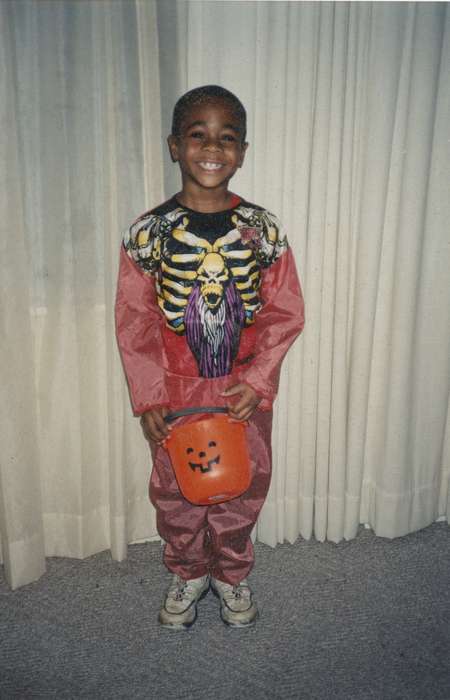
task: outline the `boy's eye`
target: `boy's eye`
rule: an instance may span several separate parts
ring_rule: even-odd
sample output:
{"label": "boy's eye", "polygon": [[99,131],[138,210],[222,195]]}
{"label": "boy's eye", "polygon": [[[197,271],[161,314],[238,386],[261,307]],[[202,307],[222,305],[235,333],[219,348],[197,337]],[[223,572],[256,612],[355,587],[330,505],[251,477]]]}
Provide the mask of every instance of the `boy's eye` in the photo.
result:
{"label": "boy's eye", "polygon": [[204,136],[203,132],[199,131],[194,131],[189,134],[190,137],[196,139],[202,139]]}
{"label": "boy's eye", "polygon": [[220,138],[224,141],[231,142],[235,142],[236,140],[235,136],[231,134],[225,134]]}

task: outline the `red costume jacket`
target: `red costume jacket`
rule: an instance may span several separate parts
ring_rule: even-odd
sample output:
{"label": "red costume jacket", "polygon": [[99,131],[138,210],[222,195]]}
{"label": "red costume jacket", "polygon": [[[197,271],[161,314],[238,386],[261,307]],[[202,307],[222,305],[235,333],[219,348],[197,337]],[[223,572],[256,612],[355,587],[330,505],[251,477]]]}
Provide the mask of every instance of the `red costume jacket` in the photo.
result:
{"label": "red costume jacket", "polygon": [[116,305],[116,326],[118,342],[127,379],[134,413],[139,416],[154,406],[170,406],[171,410],[194,406],[225,406],[228,400],[219,394],[226,388],[241,381],[251,386],[262,399],[259,409],[270,410],[277,393],[281,363],[288,349],[304,326],[304,303],[293,256],[276,218],[266,210],[236,197],[233,207],[223,212],[200,213],[181,206],[175,197],[137,219],[125,235],[121,252]]}

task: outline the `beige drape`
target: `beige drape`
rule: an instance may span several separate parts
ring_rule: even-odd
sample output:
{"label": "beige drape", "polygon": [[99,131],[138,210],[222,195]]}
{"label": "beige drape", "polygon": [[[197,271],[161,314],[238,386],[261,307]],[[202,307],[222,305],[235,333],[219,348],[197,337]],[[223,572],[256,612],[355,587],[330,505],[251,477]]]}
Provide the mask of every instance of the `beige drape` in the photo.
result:
{"label": "beige drape", "polygon": [[155,520],[147,495],[149,456],[137,422],[131,417],[128,397],[116,348],[112,316],[121,230],[149,202],[162,201],[160,95],[155,3],[148,2],[22,2],[1,4],[2,65],[6,65],[8,80],[1,85],[0,108],[8,129],[1,128],[2,167],[7,164],[2,180],[1,246],[2,322],[1,508],[1,540],[7,576],[14,587],[36,578],[44,569],[44,554],[83,557],[110,547],[114,558],[124,558],[128,542],[156,535]]}
{"label": "beige drape", "polygon": [[450,11],[445,3],[395,3],[165,2],[21,2],[1,4],[1,58],[8,80],[1,83],[1,202],[2,378],[0,480],[0,530],[6,573],[14,588],[38,577],[44,568],[44,555],[85,556],[109,547],[117,560],[125,556],[127,542],[156,536],[154,514],[147,500],[148,454],[130,410],[114,341],[112,309],[120,232],[132,217],[160,200],[178,188],[177,173],[161,150],[173,102],[185,89],[207,82],[221,83],[237,93],[248,107],[250,151],[232,189],[273,209],[283,220],[299,264],[307,305],[307,326],[284,366],[274,426],[274,475],[270,493],[257,527],[257,539],[270,544],[312,535],[336,541],[354,536],[360,523],[367,523],[380,535],[394,537],[449,516],[450,416],[450,197]]}

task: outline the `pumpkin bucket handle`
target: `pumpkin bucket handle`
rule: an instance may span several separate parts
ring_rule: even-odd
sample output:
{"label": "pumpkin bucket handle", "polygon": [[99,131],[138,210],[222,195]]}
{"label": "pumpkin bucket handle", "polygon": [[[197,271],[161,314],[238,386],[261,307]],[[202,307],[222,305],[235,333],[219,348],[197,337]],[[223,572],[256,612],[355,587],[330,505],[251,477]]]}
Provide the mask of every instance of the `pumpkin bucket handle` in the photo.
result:
{"label": "pumpkin bucket handle", "polygon": [[194,407],[182,409],[167,415],[164,419],[166,423],[170,423],[180,417],[188,415],[192,415],[197,413],[202,414],[209,414],[228,413],[228,408],[221,406],[223,407]]}

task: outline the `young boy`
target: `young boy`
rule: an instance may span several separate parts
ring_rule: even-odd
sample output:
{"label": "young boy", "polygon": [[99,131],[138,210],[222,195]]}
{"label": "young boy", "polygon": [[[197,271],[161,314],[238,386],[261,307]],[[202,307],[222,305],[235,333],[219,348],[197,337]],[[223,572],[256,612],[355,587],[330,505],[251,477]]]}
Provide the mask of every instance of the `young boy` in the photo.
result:
{"label": "young boy", "polygon": [[[304,324],[303,300],[291,250],[275,216],[263,208],[243,200],[228,190],[229,181],[243,164],[246,151],[246,111],[236,96],[219,86],[202,86],[183,95],[175,106],[168,144],[172,160],[180,165],[182,190],[168,201],[138,218],[125,235],[121,255],[116,306],[117,336],[135,415],[139,415],[154,458],[149,494],[157,514],[158,532],[165,542],[164,563],[174,575],[158,619],[168,629],[186,629],[196,621],[197,601],[211,588],[220,599],[222,620],[233,628],[253,625],[258,611],[246,578],[254,563],[254,553],[250,535],[268,491],[271,472],[272,404],[277,393],[281,361]],[[181,495],[163,442],[170,431],[163,418],[169,413],[189,406],[225,406],[233,420],[248,421],[247,436],[252,472],[250,488],[241,496],[224,503],[205,506],[192,505]]]}

